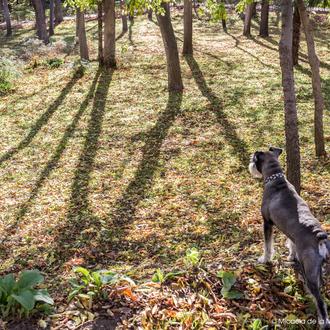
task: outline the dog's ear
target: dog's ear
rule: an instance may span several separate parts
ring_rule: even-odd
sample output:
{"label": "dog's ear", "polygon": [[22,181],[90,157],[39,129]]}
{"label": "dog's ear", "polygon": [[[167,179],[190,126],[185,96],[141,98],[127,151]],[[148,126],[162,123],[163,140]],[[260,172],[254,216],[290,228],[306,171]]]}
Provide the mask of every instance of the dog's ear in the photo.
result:
{"label": "dog's ear", "polygon": [[257,162],[263,160],[264,152],[260,151],[256,151],[254,154],[254,159],[253,159],[256,164]]}
{"label": "dog's ear", "polygon": [[270,151],[274,153],[277,158],[282,154],[282,149],[280,148],[274,147],[270,147],[269,150]]}

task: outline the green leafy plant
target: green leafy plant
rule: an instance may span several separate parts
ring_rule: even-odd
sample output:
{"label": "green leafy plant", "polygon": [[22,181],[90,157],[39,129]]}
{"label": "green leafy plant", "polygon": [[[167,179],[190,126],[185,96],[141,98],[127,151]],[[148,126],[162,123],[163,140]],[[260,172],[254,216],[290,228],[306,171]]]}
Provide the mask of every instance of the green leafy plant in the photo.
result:
{"label": "green leafy plant", "polygon": [[221,295],[222,293],[223,298],[230,299],[239,299],[243,297],[242,293],[236,290],[232,289],[232,288],[236,282],[236,277],[234,273],[229,271],[220,271],[217,273],[217,277],[221,278],[223,286],[221,290]]}
{"label": "green leafy plant", "polygon": [[262,325],[262,320],[258,319],[255,319],[249,327],[250,330],[264,330],[268,329],[268,326],[266,325]]}
{"label": "green leafy plant", "polygon": [[0,95],[9,92],[13,87],[13,83],[15,79],[19,77],[20,74],[14,62],[8,59],[0,59]]}
{"label": "green leafy plant", "polygon": [[165,274],[161,269],[157,269],[155,273],[152,278],[152,282],[163,284],[166,280],[170,280],[174,278],[184,274],[186,272],[182,271],[176,271],[170,272]]}
{"label": "green leafy plant", "polygon": [[60,67],[64,62],[63,59],[55,58],[50,58],[52,59],[47,59],[47,61],[46,61],[48,66],[52,69]]}
{"label": "green leafy plant", "polygon": [[69,294],[68,299],[70,301],[75,298],[78,298],[86,308],[91,308],[94,297],[95,298],[107,299],[107,292],[103,290],[105,286],[110,285],[114,285],[120,282],[124,281],[134,286],[135,282],[130,278],[126,276],[118,274],[114,272],[106,270],[91,271],[83,267],[77,267],[73,270],[78,276],[69,280],[70,285],[72,289]]}
{"label": "green leafy plant", "polygon": [[35,308],[43,311],[47,311],[49,306],[55,303],[48,293],[46,289],[35,289],[36,286],[44,281],[44,278],[38,270],[28,270],[21,273],[16,281],[12,273],[0,278],[0,315],[4,318],[17,315],[20,317],[23,315],[28,316]]}
{"label": "green leafy plant", "polygon": [[195,248],[191,248],[186,251],[185,259],[184,260],[186,264],[187,265],[195,267],[199,265],[200,264],[202,260],[200,251],[199,250]]}

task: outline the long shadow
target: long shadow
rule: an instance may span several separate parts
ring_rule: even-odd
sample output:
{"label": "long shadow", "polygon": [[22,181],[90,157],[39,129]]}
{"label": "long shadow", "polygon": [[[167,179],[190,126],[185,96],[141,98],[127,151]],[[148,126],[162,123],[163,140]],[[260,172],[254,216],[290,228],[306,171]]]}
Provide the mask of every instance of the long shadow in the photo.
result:
{"label": "long shadow", "polygon": [[258,57],[247,50],[243,48],[239,45],[240,41],[236,36],[228,32],[226,32],[233,40],[234,38],[235,43],[235,47],[240,50],[246,54],[247,54],[253,58],[255,60],[263,65],[263,66],[271,68],[274,70],[278,71],[276,67],[272,65],[268,64],[267,64],[262,61]]}
{"label": "long shadow", "polygon": [[38,119],[33,125],[25,138],[21,140],[21,141],[17,146],[12,148],[0,157],[0,165],[11,158],[21,150],[27,147],[31,143],[33,139],[38,133],[43,126],[46,125],[52,116],[61,104],[65,98],[67,94],[69,94],[75,84],[81,77],[81,74],[78,70],[71,79],[63,89],[58,97]]}
{"label": "long shadow", "polygon": [[241,163],[241,169],[245,169],[248,164],[249,160],[249,155],[248,148],[247,144],[243,140],[239,138],[235,130],[235,126],[228,120],[227,115],[223,111],[221,101],[208,86],[206,82],[202,72],[193,56],[185,56],[185,60],[189,66],[195,81],[197,85],[203,96],[207,98],[210,102],[211,110],[215,113],[218,123],[222,126],[223,134],[226,140],[231,146],[234,152],[237,156]]}
{"label": "long shadow", "polygon": [[59,231],[59,235],[56,239],[56,245],[55,249],[62,257],[67,256],[67,250],[63,250],[63,244],[75,245],[82,230],[89,227],[91,223],[97,220],[92,216],[89,207],[90,181],[99,145],[99,139],[101,134],[103,121],[105,113],[106,100],[113,73],[113,70],[108,71],[104,70],[100,74],[94,98],[93,105],[83,148],[80,155],[76,169],[71,189],[71,194],[69,204],[69,208],[67,216],[67,221]]}
{"label": "long shadow", "polygon": [[100,69],[96,74],[93,80],[92,84],[88,93],[86,97],[80,106],[79,111],[75,115],[70,125],[66,128],[65,132],[56,149],[54,154],[42,171],[37,180],[33,188],[27,201],[20,206],[19,211],[16,218],[16,223],[12,227],[16,225],[25,215],[31,206],[32,202],[37,196],[40,189],[53,170],[57,167],[62,155],[66,148],[68,144],[69,140],[73,135],[77,127],[78,122],[87,108],[94,94],[97,82],[100,75]]}
{"label": "long shadow", "polygon": [[142,149],[142,158],[133,179],[129,184],[122,195],[116,203],[116,207],[113,216],[113,221],[114,225],[119,227],[129,224],[133,219],[140,200],[141,201],[147,196],[148,192],[151,187],[154,175],[159,166],[161,147],[167,135],[170,128],[173,124],[177,116],[180,114],[182,101],[182,93],[173,93],[169,93],[168,101],[165,110],[161,112],[155,125],[145,134],[145,143]]}

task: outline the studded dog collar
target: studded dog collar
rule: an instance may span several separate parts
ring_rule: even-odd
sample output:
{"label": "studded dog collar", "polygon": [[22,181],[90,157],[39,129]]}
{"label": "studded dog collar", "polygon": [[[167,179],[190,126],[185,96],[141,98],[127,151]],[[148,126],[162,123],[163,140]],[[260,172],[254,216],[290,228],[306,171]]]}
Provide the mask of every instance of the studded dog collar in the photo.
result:
{"label": "studded dog collar", "polygon": [[276,173],[271,175],[267,177],[264,181],[265,184],[269,183],[277,179],[281,178],[285,178],[285,175],[283,173],[279,172],[280,173]]}

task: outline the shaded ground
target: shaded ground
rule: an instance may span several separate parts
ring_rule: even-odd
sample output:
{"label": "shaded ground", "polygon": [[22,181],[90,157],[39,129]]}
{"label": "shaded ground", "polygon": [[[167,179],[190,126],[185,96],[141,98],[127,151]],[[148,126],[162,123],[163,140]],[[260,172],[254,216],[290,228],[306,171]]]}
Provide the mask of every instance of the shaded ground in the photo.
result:
{"label": "shaded ground", "polygon": [[[97,70],[96,63],[89,64],[84,75],[74,73],[75,50],[73,46],[75,29],[70,21],[58,26],[51,48],[47,49],[30,49],[28,55],[23,42],[34,34],[30,29],[16,31],[12,40],[0,39],[0,53],[24,59],[21,66],[24,73],[17,82],[14,92],[3,97],[0,106],[0,178],[0,273],[17,272],[24,268],[38,268],[46,274],[46,280],[58,306],[66,305],[67,278],[72,276],[72,266],[79,265],[95,269],[108,268],[127,274],[138,282],[150,279],[156,268],[167,270],[183,267],[182,258],[188,248],[196,247],[202,251],[206,267],[210,269],[224,268],[236,271],[239,276],[239,286],[249,298],[237,305],[221,300],[216,303],[238,318],[224,317],[218,324],[251,322],[255,318],[270,320],[293,314],[309,316],[310,311],[296,296],[284,297],[285,279],[294,273],[285,261],[284,237],[276,235],[277,253],[275,259],[276,278],[270,269],[258,270],[253,267],[262,247],[260,206],[261,184],[250,178],[247,169],[249,156],[253,151],[273,145],[284,146],[283,111],[280,70],[278,56],[278,27],[272,24],[270,39],[255,37],[249,40],[241,37],[241,21],[232,21],[227,35],[218,26],[195,21],[195,56],[181,59],[185,89],[182,95],[166,93],[166,69],[159,29],[154,23],[138,17],[128,33],[119,37],[117,48],[119,67],[114,73]],[[330,165],[328,160],[316,160],[313,155],[313,102],[304,42],[299,67],[295,69],[302,155],[303,195],[321,222],[330,226],[329,202]],[[320,58],[324,92],[328,105],[325,116],[325,133],[328,143],[330,133],[329,104],[330,86],[329,29],[324,28],[317,32],[317,47]],[[88,30],[92,56],[96,57],[96,22],[88,22]],[[44,58],[60,57],[65,61],[59,68],[51,69],[42,63]],[[173,18],[180,49],[182,34],[182,17],[178,15]],[[248,285],[250,279],[256,282],[256,290]],[[220,297],[220,290],[215,282],[214,292]],[[267,283],[275,282],[276,293]],[[304,293],[297,287],[300,297]]]}

